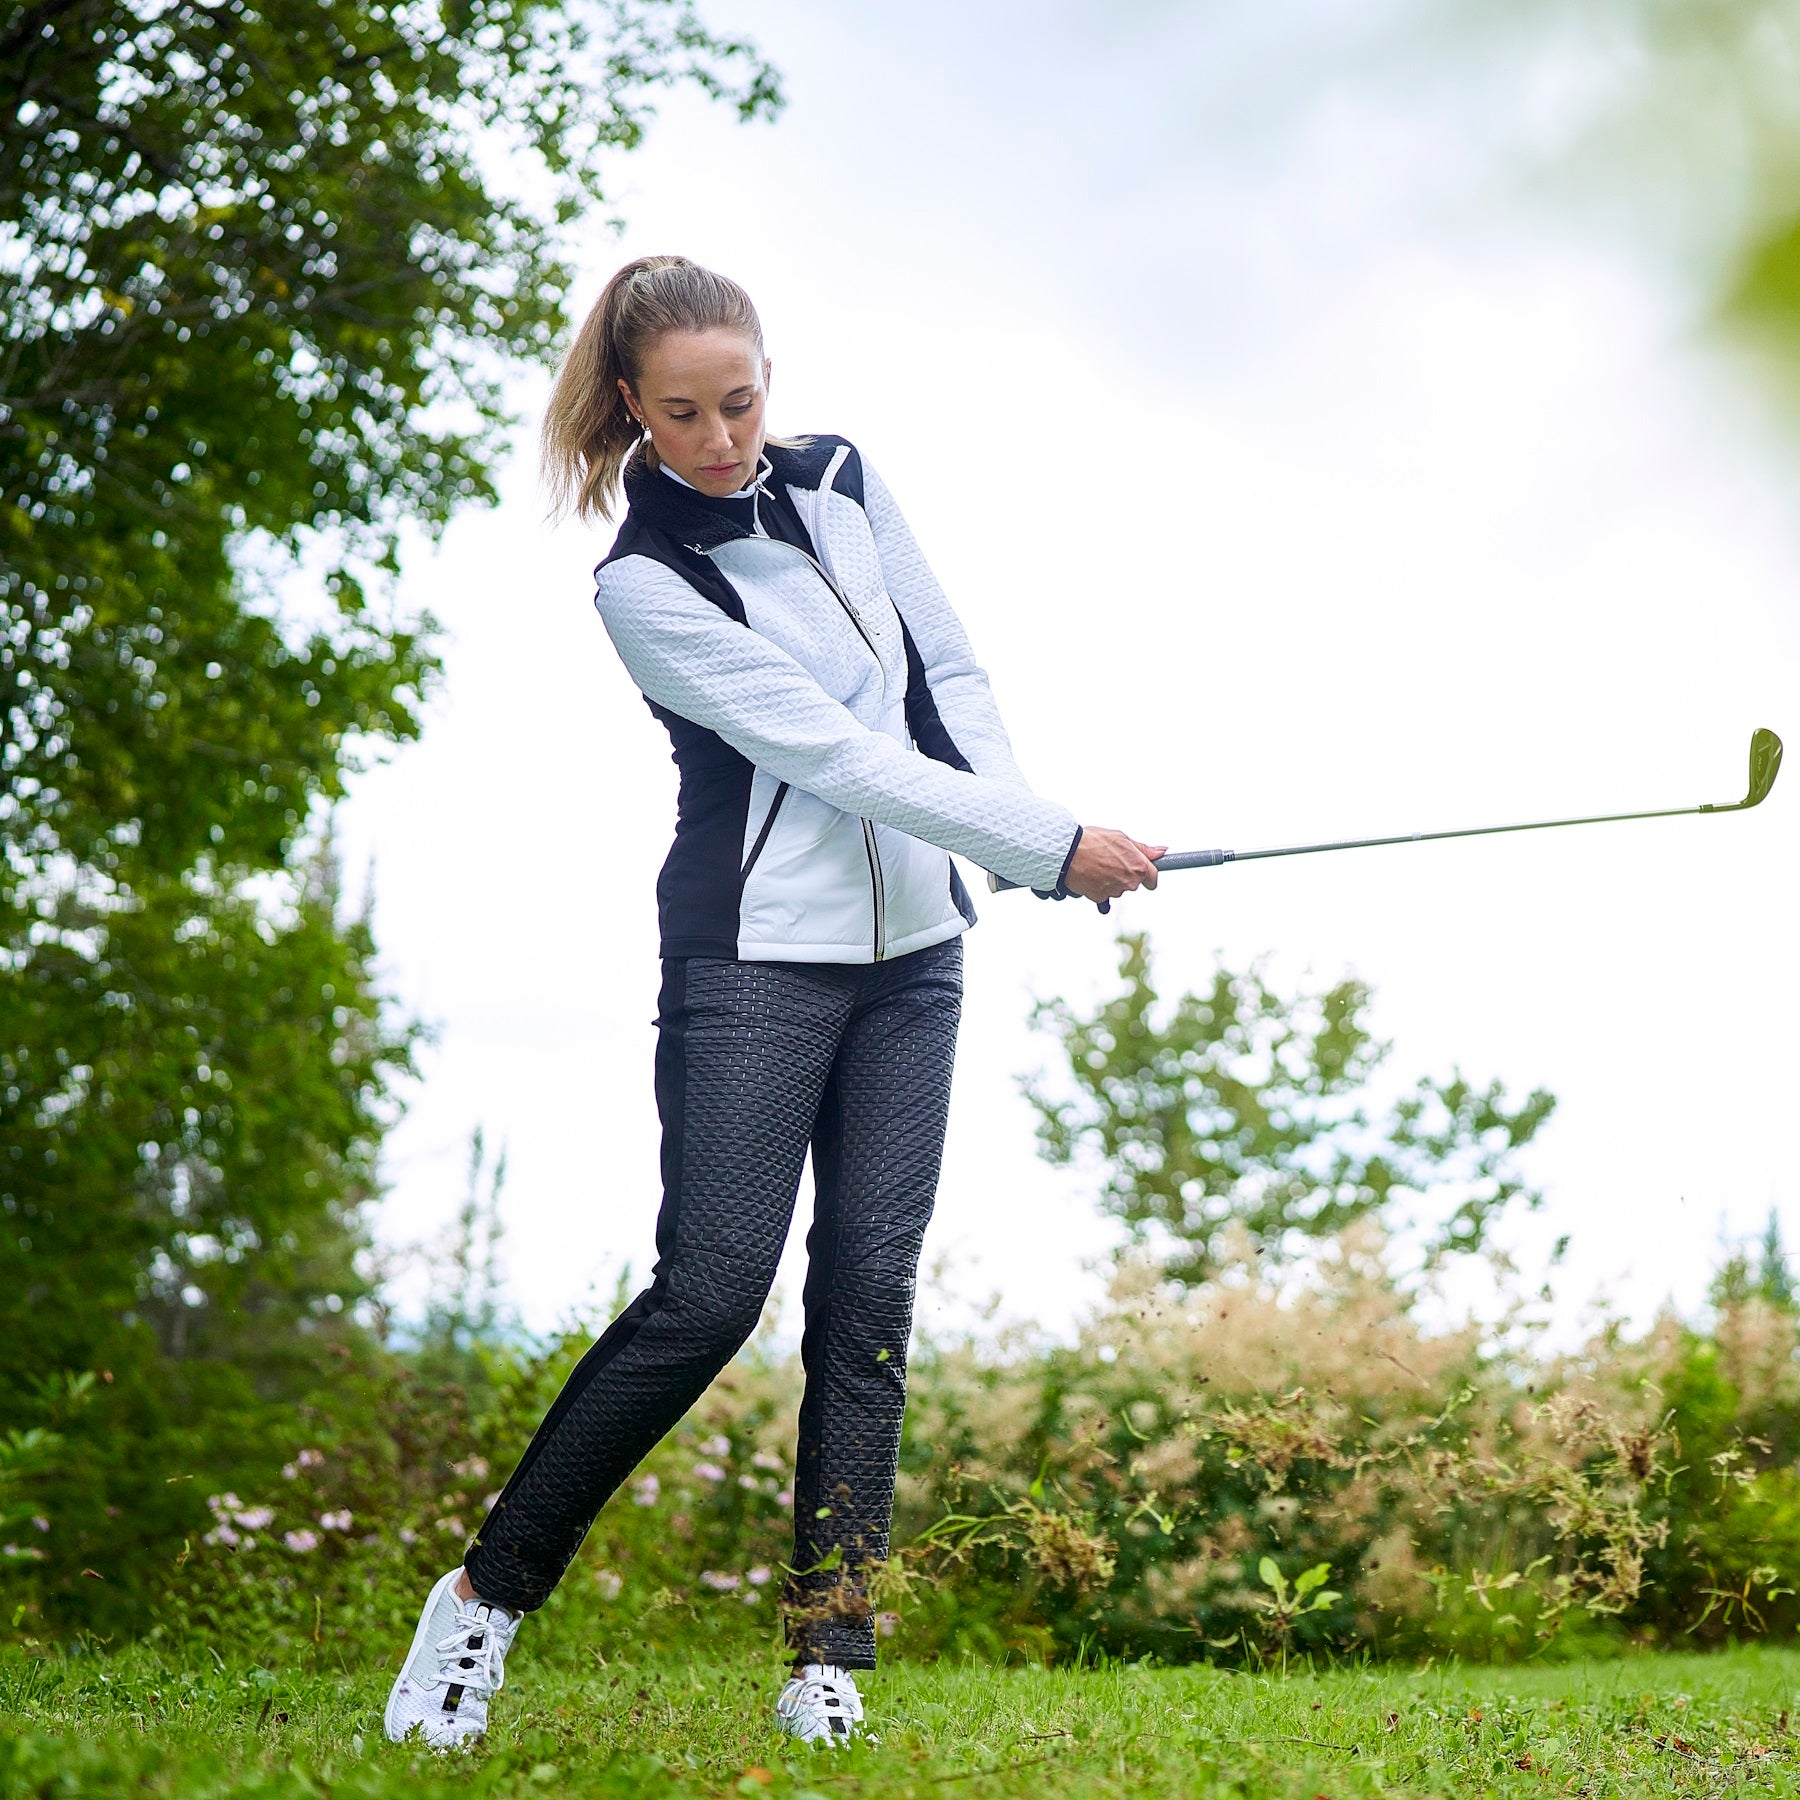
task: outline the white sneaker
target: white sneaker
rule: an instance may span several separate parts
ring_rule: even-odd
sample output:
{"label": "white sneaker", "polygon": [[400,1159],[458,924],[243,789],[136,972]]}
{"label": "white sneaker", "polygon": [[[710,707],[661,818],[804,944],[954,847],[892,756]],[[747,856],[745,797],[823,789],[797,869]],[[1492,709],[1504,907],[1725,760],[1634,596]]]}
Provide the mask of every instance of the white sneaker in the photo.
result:
{"label": "white sneaker", "polygon": [[865,1716],[862,1701],[851,1673],[839,1667],[814,1663],[805,1665],[784,1687],[776,1702],[777,1720],[782,1730],[808,1744],[823,1742],[836,1746],[859,1734]]}
{"label": "white sneaker", "polygon": [[477,1599],[462,1599],[454,1592],[461,1569],[443,1575],[427,1598],[407,1657],[391,1691],[383,1718],[387,1738],[402,1743],[415,1729],[433,1749],[460,1749],[480,1737],[486,1728],[489,1698],[504,1685],[504,1658],[516,1634],[521,1616]]}

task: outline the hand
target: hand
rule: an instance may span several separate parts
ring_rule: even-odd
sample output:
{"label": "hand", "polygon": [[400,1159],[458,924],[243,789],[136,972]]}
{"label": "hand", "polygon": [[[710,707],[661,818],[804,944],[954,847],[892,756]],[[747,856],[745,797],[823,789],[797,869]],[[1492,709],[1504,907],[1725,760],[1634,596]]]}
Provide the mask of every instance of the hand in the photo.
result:
{"label": "hand", "polygon": [[1107,828],[1085,827],[1063,883],[1070,893],[1102,904],[1140,887],[1155,889],[1159,876],[1153,860],[1167,853],[1168,846],[1144,845],[1123,832]]}

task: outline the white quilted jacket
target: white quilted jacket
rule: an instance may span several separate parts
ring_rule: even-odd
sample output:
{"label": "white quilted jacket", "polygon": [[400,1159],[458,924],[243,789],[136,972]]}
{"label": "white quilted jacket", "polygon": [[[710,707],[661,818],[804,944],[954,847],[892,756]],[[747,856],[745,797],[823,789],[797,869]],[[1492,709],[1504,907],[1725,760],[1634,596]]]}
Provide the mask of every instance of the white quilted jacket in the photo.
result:
{"label": "white quilted jacket", "polygon": [[848,442],[820,436],[795,449],[770,446],[758,492],[745,499],[711,500],[636,462],[627,473],[628,516],[612,552],[596,572],[596,605],[625,666],[670,732],[682,778],[677,837],[658,883],[664,954],[843,963],[872,962],[936,944],[966,929],[975,915],[947,852],[1039,891],[1057,891],[1080,831],[1072,813],[1033,793],[1016,765],[984,671],[889,493]]}

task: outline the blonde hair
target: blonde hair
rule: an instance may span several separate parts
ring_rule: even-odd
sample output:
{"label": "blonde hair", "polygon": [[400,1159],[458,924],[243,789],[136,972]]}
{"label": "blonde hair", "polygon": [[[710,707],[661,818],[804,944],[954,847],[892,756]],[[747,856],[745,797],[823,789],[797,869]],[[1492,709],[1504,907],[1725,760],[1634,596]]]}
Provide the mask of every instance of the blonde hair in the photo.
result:
{"label": "blonde hair", "polygon": [[554,514],[608,519],[626,460],[645,435],[618,384],[623,378],[635,391],[648,347],[667,331],[741,330],[763,355],[761,322],[746,291],[728,279],[681,256],[649,256],[628,263],[613,275],[578,331],[552,389],[542,427],[541,460]]}

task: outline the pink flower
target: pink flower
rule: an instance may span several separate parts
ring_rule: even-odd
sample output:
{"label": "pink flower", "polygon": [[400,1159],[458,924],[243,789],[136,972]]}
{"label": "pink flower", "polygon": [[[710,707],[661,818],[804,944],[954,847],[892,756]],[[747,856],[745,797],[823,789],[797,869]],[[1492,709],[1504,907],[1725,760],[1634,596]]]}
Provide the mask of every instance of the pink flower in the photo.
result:
{"label": "pink flower", "polygon": [[239,1535],[229,1524],[221,1523],[204,1535],[203,1542],[210,1544],[222,1544],[228,1547],[236,1547],[240,1541]]}
{"label": "pink flower", "polygon": [[647,1474],[633,1483],[633,1499],[635,1504],[642,1507],[648,1507],[656,1505],[660,1494],[660,1480],[655,1474]]}
{"label": "pink flower", "polygon": [[47,1533],[50,1529],[50,1522],[47,1517],[40,1515],[34,1515],[31,1520],[32,1525],[41,1533]]}
{"label": "pink flower", "polygon": [[701,1573],[698,1579],[702,1585],[716,1592],[732,1592],[740,1586],[740,1577],[733,1573],[708,1570]]}
{"label": "pink flower", "polygon": [[692,1472],[696,1478],[712,1483],[723,1482],[726,1478],[726,1471],[716,1463],[704,1462],[695,1465]]}
{"label": "pink flower", "polygon": [[730,1440],[723,1435],[716,1435],[699,1445],[702,1453],[708,1457],[719,1458],[729,1457],[731,1450]]}
{"label": "pink flower", "polygon": [[296,1463],[299,1468],[310,1468],[320,1466],[324,1460],[323,1453],[316,1449],[307,1448],[301,1450],[296,1457]]}
{"label": "pink flower", "polygon": [[771,1569],[766,1566],[758,1565],[747,1572],[747,1580],[754,1587],[760,1588],[771,1579]]}
{"label": "pink flower", "polygon": [[308,1553],[316,1549],[321,1541],[318,1534],[308,1528],[286,1531],[283,1541],[290,1550],[297,1553]]}
{"label": "pink flower", "polygon": [[353,1523],[353,1513],[348,1509],[322,1513],[319,1517],[319,1523],[325,1530],[344,1532],[350,1531]]}
{"label": "pink flower", "polygon": [[765,1450],[758,1450],[751,1459],[752,1467],[767,1472],[781,1472],[784,1467],[783,1459],[778,1455]]}
{"label": "pink flower", "polygon": [[749,1491],[757,1491],[759,1485],[755,1475],[745,1474],[738,1477],[738,1485],[743,1489]]}
{"label": "pink flower", "polygon": [[594,1581],[603,1599],[610,1602],[617,1599],[622,1591],[623,1583],[622,1577],[615,1571],[607,1569],[595,1570]]}
{"label": "pink flower", "polygon": [[255,1530],[265,1529],[273,1522],[274,1514],[272,1507],[259,1506],[241,1510],[234,1514],[235,1523],[248,1529]]}
{"label": "pink flower", "polygon": [[487,1476],[489,1469],[488,1461],[478,1456],[451,1465],[455,1474],[464,1478],[480,1480]]}
{"label": "pink flower", "polygon": [[794,1495],[790,1488],[777,1494],[776,1499],[778,1504],[785,1508],[791,1508],[794,1503]]}
{"label": "pink flower", "polygon": [[418,1542],[418,1533],[409,1527],[402,1527],[398,1533],[399,1541],[406,1546],[410,1546]]}

